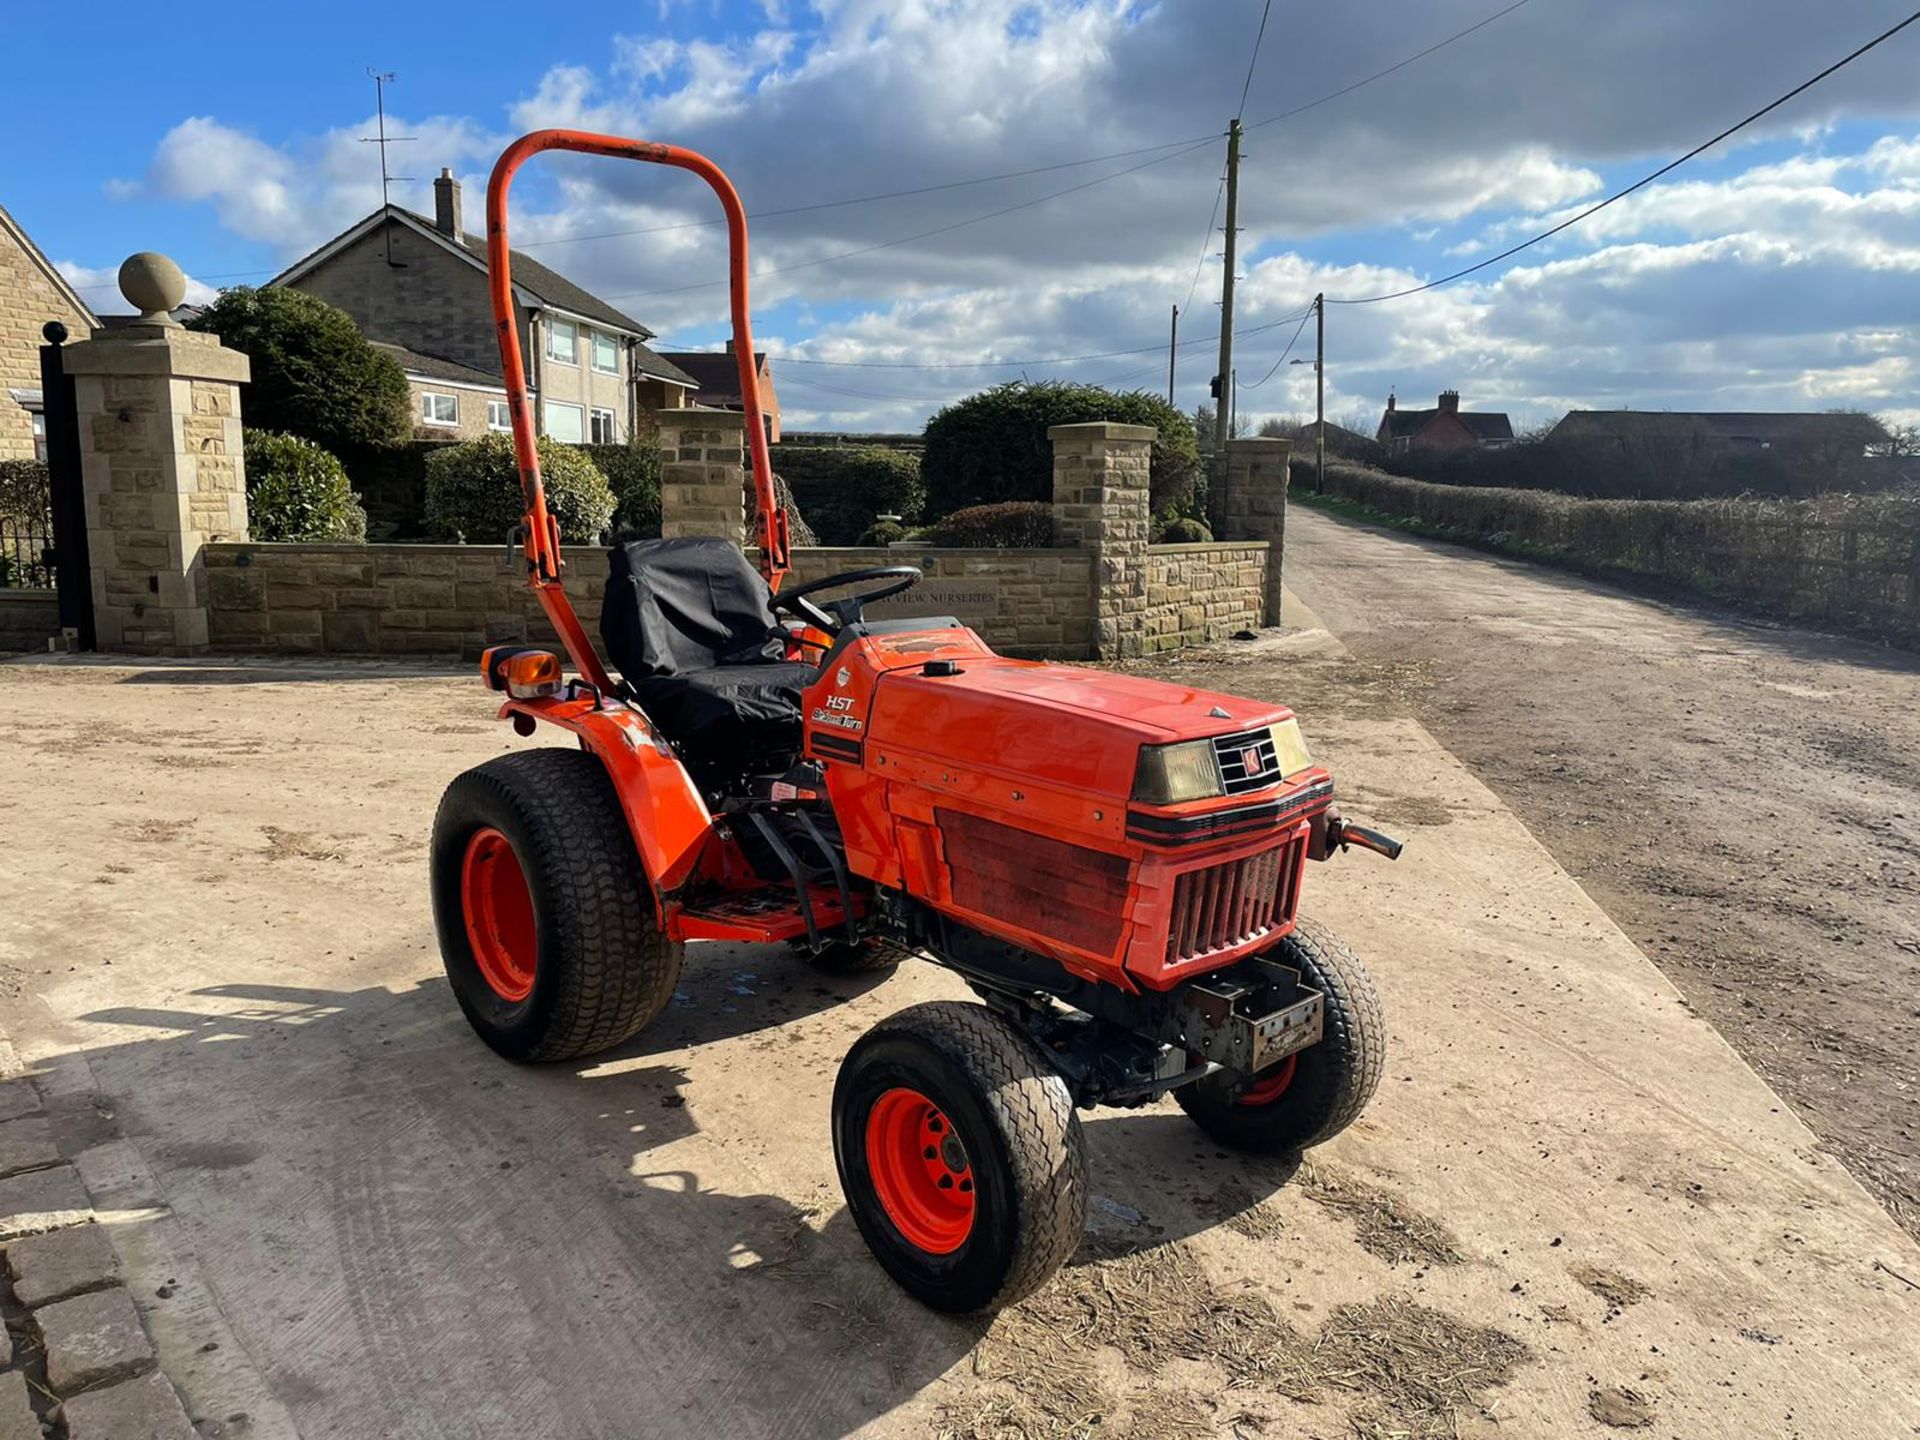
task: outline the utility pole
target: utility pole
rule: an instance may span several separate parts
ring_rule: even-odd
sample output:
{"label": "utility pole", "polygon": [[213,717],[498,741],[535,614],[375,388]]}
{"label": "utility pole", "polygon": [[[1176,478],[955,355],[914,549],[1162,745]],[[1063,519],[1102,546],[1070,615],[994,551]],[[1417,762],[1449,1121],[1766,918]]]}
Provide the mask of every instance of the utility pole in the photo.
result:
{"label": "utility pole", "polygon": [[1175,402],[1175,384],[1179,306],[1176,304],[1171,307],[1171,317],[1167,399],[1170,406]]}
{"label": "utility pole", "polygon": [[1324,494],[1325,461],[1326,451],[1324,393],[1325,337],[1324,292],[1315,297],[1316,327],[1316,353],[1315,364],[1316,400],[1316,494]]}
{"label": "utility pole", "polygon": [[1220,342],[1217,374],[1219,390],[1216,401],[1215,452],[1224,455],[1226,441],[1230,437],[1229,412],[1232,406],[1234,291],[1236,259],[1238,175],[1242,129],[1238,116],[1231,121],[1228,137],[1226,178],[1226,211]]}

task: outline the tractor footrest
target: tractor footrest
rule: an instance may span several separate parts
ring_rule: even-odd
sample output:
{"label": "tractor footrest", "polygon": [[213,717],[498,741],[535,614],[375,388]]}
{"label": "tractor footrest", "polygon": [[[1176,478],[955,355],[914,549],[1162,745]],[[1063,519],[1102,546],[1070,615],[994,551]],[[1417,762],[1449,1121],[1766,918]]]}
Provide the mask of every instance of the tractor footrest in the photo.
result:
{"label": "tractor footrest", "polygon": [[[751,943],[773,943],[807,935],[807,923],[795,891],[787,887],[771,885],[701,896],[679,910],[673,917],[673,927],[680,940],[727,940]],[[846,916],[837,888],[813,885],[808,892],[816,925],[822,929],[844,925]]]}
{"label": "tractor footrest", "polygon": [[1190,1052],[1248,1075],[1259,1071],[1321,1040],[1324,1021],[1324,996],[1301,985],[1297,971],[1261,959],[1230,973],[1195,980],[1177,989],[1177,1014]]}

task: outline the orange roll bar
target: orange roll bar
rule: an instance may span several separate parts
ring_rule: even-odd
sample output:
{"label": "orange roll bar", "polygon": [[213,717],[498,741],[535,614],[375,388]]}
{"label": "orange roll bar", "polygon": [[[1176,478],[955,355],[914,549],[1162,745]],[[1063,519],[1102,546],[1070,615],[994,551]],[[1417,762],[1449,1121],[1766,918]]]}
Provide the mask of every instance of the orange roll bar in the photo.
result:
{"label": "orange roll bar", "polygon": [[507,220],[508,194],[514,174],[528,158],[543,151],[566,150],[662,164],[688,170],[705,180],[719,198],[728,224],[731,316],[753,478],[760,571],[775,591],[790,568],[789,521],[776,498],[754,364],[749,312],[748,242],[745,212],[734,187],[717,165],[698,153],[672,145],[578,131],[554,129],[532,132],[511,143],[498,159],[489,180],[486,210],[490,297],[500,346],[514,444],[524,503],[524,550],[531,584],[582,677],[605,690],[612,684],[562,588],[559,529],[545,502],[514,302]]}

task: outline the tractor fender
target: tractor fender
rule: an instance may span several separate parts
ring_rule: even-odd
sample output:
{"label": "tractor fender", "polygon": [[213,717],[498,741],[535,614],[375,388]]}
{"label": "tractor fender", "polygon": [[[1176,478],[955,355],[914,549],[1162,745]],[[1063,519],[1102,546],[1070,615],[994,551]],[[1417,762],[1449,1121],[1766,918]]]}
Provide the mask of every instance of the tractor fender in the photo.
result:
{"label": "tractor fender", "polygon": [[499,718],[513,718],[517,732],[530,735],[535,722],[554,724],[573,733],[583,749],[595,755],[607,770],[654,893],[654,903],[664,924],[665,899],[690,879],[713,827],[712,816],[687,772],[640,712],[629,709],[603,706],[588,698],[555,697],[525,700],[509,699],[500,707]]}

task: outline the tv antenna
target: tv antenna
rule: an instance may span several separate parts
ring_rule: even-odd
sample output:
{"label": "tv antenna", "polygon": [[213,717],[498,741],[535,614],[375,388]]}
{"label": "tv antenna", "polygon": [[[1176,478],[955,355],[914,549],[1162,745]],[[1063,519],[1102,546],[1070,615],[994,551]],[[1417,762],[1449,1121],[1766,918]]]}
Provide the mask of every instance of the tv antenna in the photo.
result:
{"label": "tv antenna", "polygon": [[[394,181],[411,181],[414,177],[390,175],[388,163],[387,146],[393,143],[409,143],[417,137],[400,136],[390,137],[386,134],[384,120],[384,85],[395,81],[397,77],[394,72],[382,72],[368,66],[366,72],[376,85],[377,135],[372,137],[359,137],[360,143],[375,143],[379,145],[383,210],[390,207],[390,184]],[[391,252],[391,225],[386,230],[387,264],[394,265]]]}

